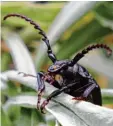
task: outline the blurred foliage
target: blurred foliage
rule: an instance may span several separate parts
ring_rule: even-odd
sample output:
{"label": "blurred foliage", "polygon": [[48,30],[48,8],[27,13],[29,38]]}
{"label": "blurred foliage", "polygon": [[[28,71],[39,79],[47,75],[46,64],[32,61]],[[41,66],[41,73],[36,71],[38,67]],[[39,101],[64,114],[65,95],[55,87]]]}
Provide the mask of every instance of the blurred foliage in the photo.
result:
{"label": "blurred foliage", "polygon": [[[51,24],[52,20],[54,20],[55,17],[63,6],[65,4],[61,3],[53,3],[41,5],[42,4],[34,4],[29,2],[25,3],[27,2],[9,2],[11,3],[7,2],[9,3],[4,3],[1,8],[2,13],[1,17],[3,20],[3,16],[9,13],[13,13],[15,12],[14,10],[16,9],[16,13],[22,14],[28,16],[26,17],[30,17],[33,20],[39,23],[40,25],[44,30],[44,31],[48,31],[47,30]],[[8,27],[10,29],[8,30],[13,30],[17,32],[19,32],[19,33],[24,40],[26,42],[30,42],[30,44],[32,39],[32,41],[35,40],[40,39],[40,37],[41,36],[37,35],[37,31],[35,30],[34,29],[34,28],[24,21],[20,19],[15,18],[14,17],[12,21],[12,19],[8,19],[5,23],[2,21],[3,30]]]}
{"label": "blurred foliage", "polygon": [[[60,59],[71,58],[77,52],[86,46],[90,44],[99,42],[103,43],[107,43],[109,46],[113,47],[113,4],[112,2],[101,2],[103,3],[99,4],[92,10],[86,14],[79,20],[70,27],[64,33],[53,47],[53,51],[55,49],[56,56]],[[1,11],[1,19],[3,19],[3,15],[4,16],[9,13],[17,13],[25,15],[29,17],[40,24],[41,28],[46,32],[58,13],[59,13],[61,9],[65,4],[65,2],[50,2],[43,4],[36,3],[30,2],[2,2]],[[4,34],[7,32],[12,32],[10,31],[16,32],[21,36],[32,55],[34,58],[35,54],[36,46],[39,46],[40,42],[41,36],[37,34],[37,31],[33,29],[33,27],[24,21],[20,19],[16,18],[11,18],[6,21],[5,22],[1,21],[2,25],[2,31],[1,52],[2,52],[1,57],[1,71],[9,70],[10,69],[14,68],[14,66],[9,50],[4,41]],[[1,111],[2,113],[2,118],[1,116],[2,122],[2,126],[34,126],[38,126],[40,123],[45,124],[45,117],[41,115],[38,111],[34,109],[22,108],[15,106],[17,107],[13,107],[7,112]],[[2,92],[2,104],[6,101],[8,97],[15,96],[18,94],[23,93],[31,92],[36,95],[36,92],[35,92],[29,88],[25,87],[21,85],[16,82],[9,82],[8,85],[8,89],[3,91]],[[91,70],[89,70],[100,84],[104,81],[104,85],[99,85],[102,87],[107,88],[107,86],[109,82],[104,76],[98,74]],[[39,68],[46,70],[46,69],[50,63],[47,57],[43,60],[47,62],[42,63],[42,68]],[[109,104],[113,103],[112,99],[104,98],[103,101],[104,104]],[[51,121],[50,121],[48,125],[53,126],[55,122]]]}

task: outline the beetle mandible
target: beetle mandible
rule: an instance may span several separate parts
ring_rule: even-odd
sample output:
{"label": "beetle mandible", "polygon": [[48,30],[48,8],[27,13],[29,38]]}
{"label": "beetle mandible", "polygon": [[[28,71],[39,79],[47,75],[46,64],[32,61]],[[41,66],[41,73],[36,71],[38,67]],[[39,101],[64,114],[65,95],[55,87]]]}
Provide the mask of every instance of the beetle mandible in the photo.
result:
{"label": "beetle mandible", "polygon": [[[59,88],[50,94],[42,104],[40,107],[42,113],[44,113],[44,109],[51,99],[52,98],[64,92],[74,97],[73,99],[90,101],[91,102],[97,105],[102,105],[102,101],[100,87],[91,75],[84,67],[77,63],[82,57],[90,51],[97,48],[102,48],[108,51],[109,56],[112,52],[112,51],[107,45],[103,44],[97,44],[89,46],[85,49],[84,49],[80,52],[71,60],[57,60],[56,56],[55,55],[52,51],[51,47],[49,43],[49,40],[45,33],[40,27],[40,26],[30,19],[25,16],[18,14],[9,14],[4,17],[4,20],[10,17],[15,16],[23,19],[30,23],[30,24],[34,26],[35,29],[39,30],[39,34],[43,36],[42,40],[46,43],[47,47],[47,50],[48,56],[51,60],[54,63],[48,68],[48,72],[46,73],[42,72],[38,72],[36,78],[37,76],[38,92],[38,97],[37,104],[37,108],[39,108],[42,92],[43,92],[45,88],[44,81],[46,81],[57,88]],[[62,76],[62,80],[56,80],[55,77],[58,74]],[[29,74],[25,74],[24,72],[24,76],[31,76],[36,77],[34,76]]]}

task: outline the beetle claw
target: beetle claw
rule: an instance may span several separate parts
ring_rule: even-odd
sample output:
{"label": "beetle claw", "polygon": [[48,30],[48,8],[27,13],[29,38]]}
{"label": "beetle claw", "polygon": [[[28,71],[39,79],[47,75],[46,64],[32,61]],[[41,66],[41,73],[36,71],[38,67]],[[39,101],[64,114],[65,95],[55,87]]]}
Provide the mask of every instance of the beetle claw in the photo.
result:
{"label": "beetle claw", "polygon": [[40,108],[41,112],[41,113],[45,114],[45,106],[50,102],[47,100],[45,100],[42,104]]}

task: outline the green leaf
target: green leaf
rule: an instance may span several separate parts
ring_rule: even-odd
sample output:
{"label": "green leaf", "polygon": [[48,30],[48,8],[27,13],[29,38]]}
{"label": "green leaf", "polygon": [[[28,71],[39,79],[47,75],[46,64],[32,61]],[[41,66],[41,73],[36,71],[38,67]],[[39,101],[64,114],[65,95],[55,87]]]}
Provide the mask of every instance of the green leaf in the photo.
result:
{"label": "green leaf", "polygon": [[[74,23],[77,21],[89,11],[95,6],[96,2],[97,1],[80,1],[76,2],[74,1],[70,1],[72,2],[68,2],[64,7],[57,16],[52,24],[48,33],[49,34],[47,34],[50,41],[51,46],[52,45],[55,44],[55,43],[63,33],[64,32]],[[42,43],[37,51],[37,55],[35,59],[38,70],[44,62],[44,59],[46,59],[46,54],[45,43]]]}
{"label": "green leaf", "polygon": [[94,11],[96,15],[96,18],[100,23],[102,26],[107,27],[113,30],[113,3],[111,2],[104,2],[102,5],[97,8],[96,7]]}
{"label": "green leaf", "polygon": [[98,42],[106,35],[111,33],[113,31],[107,28],[103,28],[96,20],[94,20],[92,21],[91,22],[80,29],[74,32],[73,33],[67,41],[62,45],[61,46],[57,54],[58,58],[59,59],[63,59],[68,58],[84,47],[92,43]]}
{"label": "green leaf", "polygon": [[[42,5],[38,6],[32,3],[29,4],[29,6],[26,6],[26,2],[14,2],[16,3],[10,2],[10,3],[8,2],[4,4],[1,7],[2,14],[1,16],[2,20],[4,15],[5,16],[7,14],[11,13],[15,13],[15,9],[16,11],[16,13],[22,14],[28,16],[35,21],[39,20],[37,21],[40,22],[42,25],[44,21],[45,25],[47,22],[51,22],[59,11],[60,9],[63,5],[63,3],[50,4],[43,6],[45,5]],[[17,21],[20,19],[16,18],[12,18],[14,19],[8,19],[7,24],[8,25],[12,26],[10,27],[21,26],[28,26],[28,24],[24,21]]]}
{"label": "green leaf", "polygon": [[12,126],[12,123],[10,119],[6,113],[1,109],[1,125],[4,126]]}
{"label": "green leaf", "polygon": [[113,97],[104,97],[102,98],[103,104],[113,104]]}
{"label": "green leaf", "polygon": [[42,122],[44,123],[44,119],[42,115],[35,109],[25,108],[21,107],[20,117],[16,120],[14,121],[16,122],[14,122],[16,126],[35,126],[39,124],[41,122]]}
{"label": "green leaf", "polygon": [[113,104],[113,89],[103,89],[101,90],[102,96],[102,100],[103,104]]}
{"label": "green leaf", "polygon": [[10,61],[11,63],[11,58],[10,54],[9,54],[5,52],[3,54],[2,52],[1,59],[1,71],[4,71],[8,69],[9,65]]}
{"label": "green leaf", "polygon": [[103,3],[99,6],[97,8],[96,7],[94,11],[97,12],[95,13],[107,19],[112,20],[113,20],[113,3],[111,2],[105,2]]}

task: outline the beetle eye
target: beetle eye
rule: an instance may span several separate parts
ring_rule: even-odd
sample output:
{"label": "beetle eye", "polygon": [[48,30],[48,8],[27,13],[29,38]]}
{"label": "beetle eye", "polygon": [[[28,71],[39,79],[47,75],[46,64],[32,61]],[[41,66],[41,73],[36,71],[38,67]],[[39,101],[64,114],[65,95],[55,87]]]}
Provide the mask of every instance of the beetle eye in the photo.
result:
{"label": "beetle eye", "polygon": [[53,66],[54,71],[57,67],[58,66]]}

